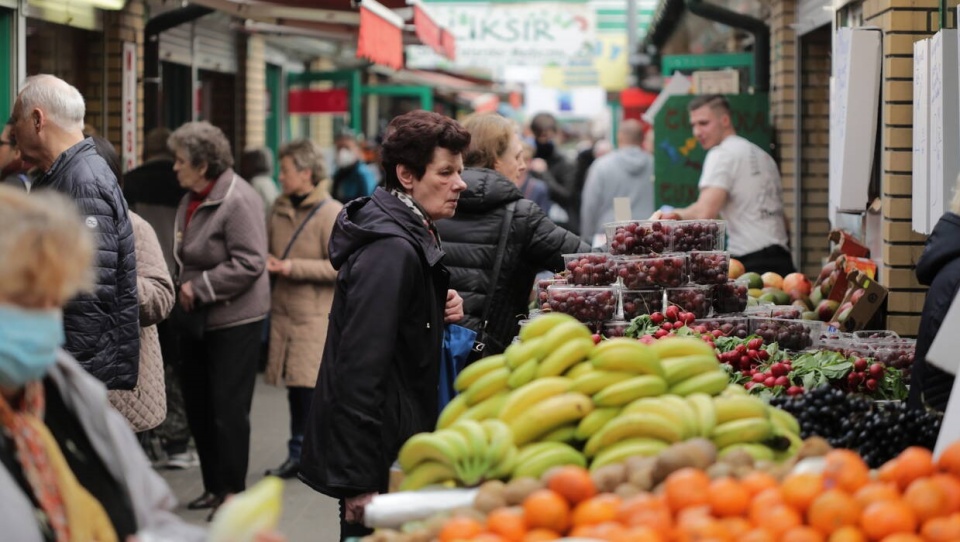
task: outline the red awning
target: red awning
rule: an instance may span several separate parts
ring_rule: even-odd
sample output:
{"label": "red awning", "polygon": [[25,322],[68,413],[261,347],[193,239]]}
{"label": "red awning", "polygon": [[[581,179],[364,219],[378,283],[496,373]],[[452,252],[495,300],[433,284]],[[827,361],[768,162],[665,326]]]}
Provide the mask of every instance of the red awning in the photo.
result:
{"label": "red awning", "polygon": [[364,1],[360,8],[360,24],[357,49],[357,58],[364,58],[376,63],[398,70],[403,69],[403,44],[402,29],[403,21],[397,15],[374,2]]}
{"label": "red awning", "polygon": [[440,54],[444,53],[442,41],[442,30],[432,19],[420,5],[416,4],[414,7],[414,24],[417,37],[423,44],[432,48],[436,53]]}
{"label": "red awning", "polygon": [[451,61],[455,61],[456,57],[455,38],[451,32],[446,29],[441,29],[441,46],[443,51],[442,54]]}

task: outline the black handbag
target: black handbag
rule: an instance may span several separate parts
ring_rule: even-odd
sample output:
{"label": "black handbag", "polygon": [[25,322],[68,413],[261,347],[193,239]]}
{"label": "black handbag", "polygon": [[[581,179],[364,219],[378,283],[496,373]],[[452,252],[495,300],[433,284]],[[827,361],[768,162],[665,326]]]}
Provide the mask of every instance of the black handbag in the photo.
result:
{"label": "black handbag", "polygon": [[487,344],[496,343],[495,346],[502,352],[506,346],[501,344],[487,332],[492,304],[501,270],[510,229],[515,213],[516,201],[512,201],[507,206],[501,229],[492,272],[490,286],[482,315],[481,325],[468,362],[483,358]]}

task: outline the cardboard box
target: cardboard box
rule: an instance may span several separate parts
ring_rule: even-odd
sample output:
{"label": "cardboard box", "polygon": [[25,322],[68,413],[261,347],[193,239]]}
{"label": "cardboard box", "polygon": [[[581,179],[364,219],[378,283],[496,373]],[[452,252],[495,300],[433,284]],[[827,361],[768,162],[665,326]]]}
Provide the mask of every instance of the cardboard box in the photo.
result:
{"label": "cardboard box", "polygon": [[853,295],[858,289],[862,288],[864,292],[857,302],[853,305],[848,316],[840,325],[842,331],[851,332],[864,329],[880,308],[887,295],[888,290],[862,271],[854,270],[845,276],[849,286],[838,310],[843,310],[845,305],[850,302]]}
{"label": "cardboard box", "polygon": [[834,260],[841,255],[843,255],[860,258],[869,258],[870,254],[870,250],[850,233],[841,229],[835,229],[830,232],[828,236],[828,241],[835,244],[834,250],[828,258]]}

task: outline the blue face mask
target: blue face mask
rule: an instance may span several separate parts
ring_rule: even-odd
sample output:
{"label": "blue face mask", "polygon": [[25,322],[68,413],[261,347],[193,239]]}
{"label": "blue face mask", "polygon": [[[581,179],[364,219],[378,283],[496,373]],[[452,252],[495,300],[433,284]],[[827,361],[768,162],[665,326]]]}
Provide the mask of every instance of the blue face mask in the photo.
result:
{"label": "blue face mask", "polygon": [[34,310],[24,309],[9,305],[0,305],[0,385],[17,388],[21,387],[28,382],[41,379],[55,362],[57,349],[65,341],[61,310]]}

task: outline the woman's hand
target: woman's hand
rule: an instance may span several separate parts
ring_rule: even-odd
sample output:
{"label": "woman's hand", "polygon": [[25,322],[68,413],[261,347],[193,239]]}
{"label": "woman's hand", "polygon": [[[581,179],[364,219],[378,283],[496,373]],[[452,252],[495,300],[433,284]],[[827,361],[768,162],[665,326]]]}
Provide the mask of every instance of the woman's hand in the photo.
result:
{"label": "woman's hand", "polygon": [[181,285],[180,292],[180,301],[181,305],[186,312],[190,312],[193,310],[195,301],[195,294],[193,290],[191,282],[186,282]]}
{"label": "woman's hand", "polygon": [[272,274],[278,274],[282,276],[289,276],[292,271],[292,260],[280,260],[271,255],[267,259],[267,271]]}
{"label": "woman's hand", "polygon": [[365,506],[371,502],[378,493],[366,493],[354,497],[348,498],[344,500],[345,508],[345,520],[349,523],[363,523]]}
{"label": "woman's hand", "polygon": [[459,321],[464,317],[463,300],[461,296],[453,289],[449,289],[447,295],[445,310],[445,323],[454,323]]}

